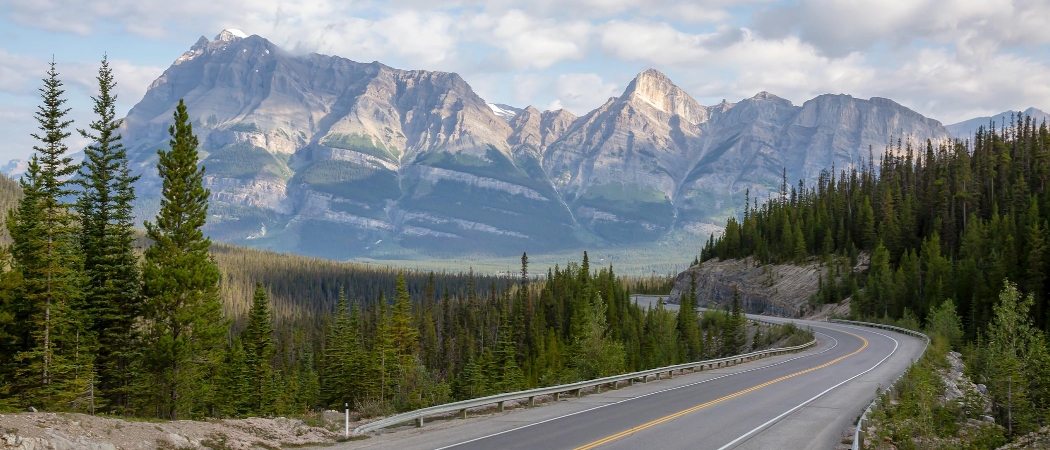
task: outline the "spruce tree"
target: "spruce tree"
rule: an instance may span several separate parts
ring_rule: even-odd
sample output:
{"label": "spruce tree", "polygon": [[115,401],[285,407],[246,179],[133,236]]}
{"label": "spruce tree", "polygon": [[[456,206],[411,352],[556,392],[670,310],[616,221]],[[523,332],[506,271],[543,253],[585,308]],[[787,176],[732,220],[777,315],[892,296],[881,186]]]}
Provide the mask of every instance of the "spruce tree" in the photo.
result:
{"label": "spruce tree", "polygon": [[269,308],[269,300],[265,289],[261,283],[256,283],[256,287],[247,326],[240,336],[245,352],[245,360],[249,373],[249,397],[250,413],[257,415],[265,415],[272,414],[275,401],[273,394],[267,387],[274,375],[271,364],[274,354],[273,328],[270,317]]}
{"label": "spruce tree", "polygon": [[139,177],[131,175],[119,132],[122,121],[116,117],[116,85],[108,61],[104,56],[97,76],[98,94],[92,98],[96,119],[89,124],[90,131],[78,130],[81,136],[93,142],[84,150],[85,158],[80,170],[80,183],[82,187],[77,204],[80,220],[80,246],[84,259],[84,274],[87,281],[84,306],[91,319],[91,330],[98,342],[97,363],[99,373],[99,387],[110,404],[108,410],[126,411],[131,388],[130,362],[133,356],[133,327],[141,309],[138,262],[134,247],[134,240],[132,203],[135,198],[133,184]]}
{"label": "spruce tree", "polygon": [[169,128],[170,150],[159,150],[158,170],[163,181],[161,207],[155,223],[145,222],[147,235],[153,243],[146,251],[142,272],[145,317],[147,321],[143,361],[146,378],[142,389],[150,405],[155,405],[159,417],[174,419],[203,415],[213,393],[213,377],[221,356],[222,340],[228,328],[219,299],[218,285],[220,274],[209,254],[210,239],[205,237],[202,230],[207,216],[209,191],[203,187],[204,167],[198,167],[197,141],[184,103],[181,99],[174,113],[174,124]]}
{"label": "spruce tree", "polygon": [[21,281],[13,306],[15,323],[14,332],[17,351],[13,361],[14,373],[14,393],[23,404],[46,408],[78,408],[89,411],[90,405],[79,400],[84,398],[94,377],[88,330],[84,326],[86,318],[80,303],[82,284],[80,270],[82,261],[76,248],[76,224],[67,199],[72,193],[69,178],[76,170],[64,141],[70,134],[67,130],[72,121],[65,119],[69,109],[63,107],[66,101],[55,63],[51,62],[41,91],[43,102],[35,115],[41,133],[31,135],[42,144],[34,147],[36,152],[21,183],[24,194],[18,208],[8,221],[13,243],[14,269],[20,273]]}

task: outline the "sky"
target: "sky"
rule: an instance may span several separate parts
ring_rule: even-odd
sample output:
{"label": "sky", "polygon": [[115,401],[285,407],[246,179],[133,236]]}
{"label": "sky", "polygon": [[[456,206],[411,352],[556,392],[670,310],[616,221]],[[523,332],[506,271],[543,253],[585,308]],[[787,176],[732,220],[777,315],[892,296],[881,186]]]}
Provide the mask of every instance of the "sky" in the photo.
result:
{"label": "sky", "polygon": [[[389,0],[179,0],[0,0],[0,165],[12,158],[24,158],[31,153],[41,81],[52,58],[58,64],[76,128],[87,127],[98,61],[106,53],[117,78],[120,115],[139,101],[152,82],[202,35],[210,39],[230,27],[263,36],[293,54],[315,52],[366,62],[376,60],[393,67],[459,72],[485,100],[521,107],[564,108],[580,116],[620,93],[637,73],[656,67],[703,104],[733,102],[766,90],[798,104],[823,93],[886,97],[946,124],[1031,106],[1050,110],[1050,0]],[[74,133],[68,143],[76,150],[86,143]]]}

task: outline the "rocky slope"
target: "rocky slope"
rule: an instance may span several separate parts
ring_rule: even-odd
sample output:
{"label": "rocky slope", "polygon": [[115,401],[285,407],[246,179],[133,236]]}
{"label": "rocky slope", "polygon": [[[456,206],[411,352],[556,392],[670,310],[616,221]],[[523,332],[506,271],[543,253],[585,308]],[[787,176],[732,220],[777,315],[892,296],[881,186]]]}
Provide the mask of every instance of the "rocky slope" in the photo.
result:
{"label": "rocky slope", "polygon": [[[752,257],[744,259],[730,260],[709,260],[698,266],[693,266],[676,276],[674,287],[667,300],[672,303],[680,303],[681,296],[689,292],[692,276],[696,280],[698,306],[709,308],[723,308],[729,306],[735,289],[739,293],[742,308],[748,313],[792,317],[822,318],[832,313],[844,316],[849,313],[848,300],[839,305],[825,305],[820,309],[814,309],[807,301],[818,292],[821,274],[827,274],[827,268],[820,265],[819,261],[812,260],[802,264],[780,264],[758,265]],[[867,256],[863,254],[854,270],[861,272],[867,269]]]}
{"label": "rocky slope", "polygon": [[[185,420],[166,422],[154,422],[70,413],[20,413],[0,415],[0,449],[21,450],[70,450],[209,449],[252,450],[327,445],[335,443],[343,435],[327,428],[308,425],[299,419],[271,418],[228,419],[206,422]],[[316,417],[314,422],[335,429],[341,428],[343,417],[333,411],[328,419]]]}
{"label": "rocky slope", "polygon": [[798,178],[813,179],[825,167],[845,168],[867,160],[870,146],[877,157],[892,137],[944,140],[950,135],[941,125],[889,100],[826,95],[797,106],[766,92],[740,102],[703,106],[656,69],[640,73],[623,94],[580,118],[566,111],[544,111],[485,102],[455,73],[398,70],[377,62],[360,63],[333,56],[289,54],[261,37],[225,31],[212,40],[202,38],[158,78],[128,116],[122,131],[137,169],[141,171],[139,215],[148,219],[155,211],[160,188],[155,173],[156,149],[166,146],[172,111],[180,98],[186,100],[199,139],[213,199],[208,233],[220,241],[341,259],[361,255],[499,253],[645,243],[682,229],[704,235],[737,211],[747,189],[758,199],[779,187],[784,169],[792,185]]}

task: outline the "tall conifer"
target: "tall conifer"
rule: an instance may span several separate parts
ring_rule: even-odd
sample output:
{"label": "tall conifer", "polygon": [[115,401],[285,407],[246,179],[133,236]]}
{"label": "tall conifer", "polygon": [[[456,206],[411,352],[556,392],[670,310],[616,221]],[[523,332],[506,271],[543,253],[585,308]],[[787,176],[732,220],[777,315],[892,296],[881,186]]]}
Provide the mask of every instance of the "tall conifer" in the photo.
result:
{"label": "tall conifer", "polygon": [[25,194],[17,210],[8,221],[13,240],[12,255],[22,279],[14,304],[16,326],[15,330],[18,352],[14,357],[15,379],[15,392],[24,404],[47,408],[76,408],[94,376],[88,345],[90,341],[79,306],[81,301],[80,258],[76,248],[76,224],[67,199],[71,193],[69,178],[76,170],[64,141],[70,134],[67,130],[73,121],[65,119],[69,109],[63,107],[66,101],[55,63],[52,61],[41,91],[43,102],[36,113],[40,134],[31,135],[42,144],[34,147],[35,153],[21,185]]}
{"label": "tall conifer", "polygon": [[249,402],[251,411],[257,414],[269,414],[273,412],[274,402],[273,393],[268,389],[271,379],[274,375],[271,364],[274,354],[273,328],[270,317],[269,308],[269,299],[265,289],[261,283],[257,283],[247,325],[240,337],[245,353],[245,359],[249,374]]}
{"label": "tall conifer", "polygon": [[131,389],[130,362],[133,356],[133,326],[141,308],[138,262],[134,249],[134,240],[132,203],[135,197],[133,184],[139,177],[130,175],[126,151],[120,141],[119,128],[122,122],[116,115],[116,85],[108,59],[104,56],[97,76],[98,94],[92,98],[96,119],[90,123],[89,130],[78,130],[81,136],[93,142],[84,150],[85,158],[80,170],[80,182],[82,186],[77,205],[80,218],[80,245],[84,259],[84,274],[87,282],[84,303],[91,320],[91,330],[98,342],[97,361],[100,389],[110,403],[110,409],[120,411],[126,410]]}
{"label": "tall conifer", "polygon": [[150,403],[156,405],[158,416],[173,419],[203,415],[213,393],[213,376],[221,355],[222,339],[228,330],[219,299],[219,271],[208,253],[210,239],[204,236],[202,231],[207,215],[209,191],[203,187],[204,167],[198,167],[197,141],[184,103],[181,99],[174,113],[174,124],[168,129],[171,136],[170,151],[159,150],[158,170],[163,181],[161,207],[155,223],[146,222],[147,235],[154,244],[146,250],[142,272],[147,328],[143,360],[148,377],[144,390]]}

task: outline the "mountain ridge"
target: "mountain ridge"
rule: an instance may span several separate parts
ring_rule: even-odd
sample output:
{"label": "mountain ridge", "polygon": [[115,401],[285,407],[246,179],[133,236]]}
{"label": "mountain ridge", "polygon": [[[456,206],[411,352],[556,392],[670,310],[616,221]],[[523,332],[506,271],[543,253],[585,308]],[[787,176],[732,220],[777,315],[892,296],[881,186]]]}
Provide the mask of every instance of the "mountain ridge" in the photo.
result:
{"label": "mountain ridge", "polygon": [[326,54],[292,55],[262,37],[225,30],[212,40],[202,37],[155,81],[140,102],[129,112],[122,130],[134,168],[145,175],[140,183],[139,217],[150,217],[160,188],[152,169],[156,149],[165,147],[170,113],[180,97],[187,101],[213,197],[208,231],[219,241],[333,258],[480,253],[496,254],[650,242],[677,231],[705,236],[738,211],[746,189],[757,199],[777,190],[785,170],[790,180],[811,180],[828,167],[847,168],[867,162],[869,147],[878,155],[894,137],[908,137],[917,141],[950,139],[943,125],[888,99],[825,94],[798,105],[765,91],[743,100],[704,106],[655,68],[639,73],[622,93],[579,118],[566,110],[550,111],[486,102],[456,73],[395,69],[377,62],[361,63]]}

